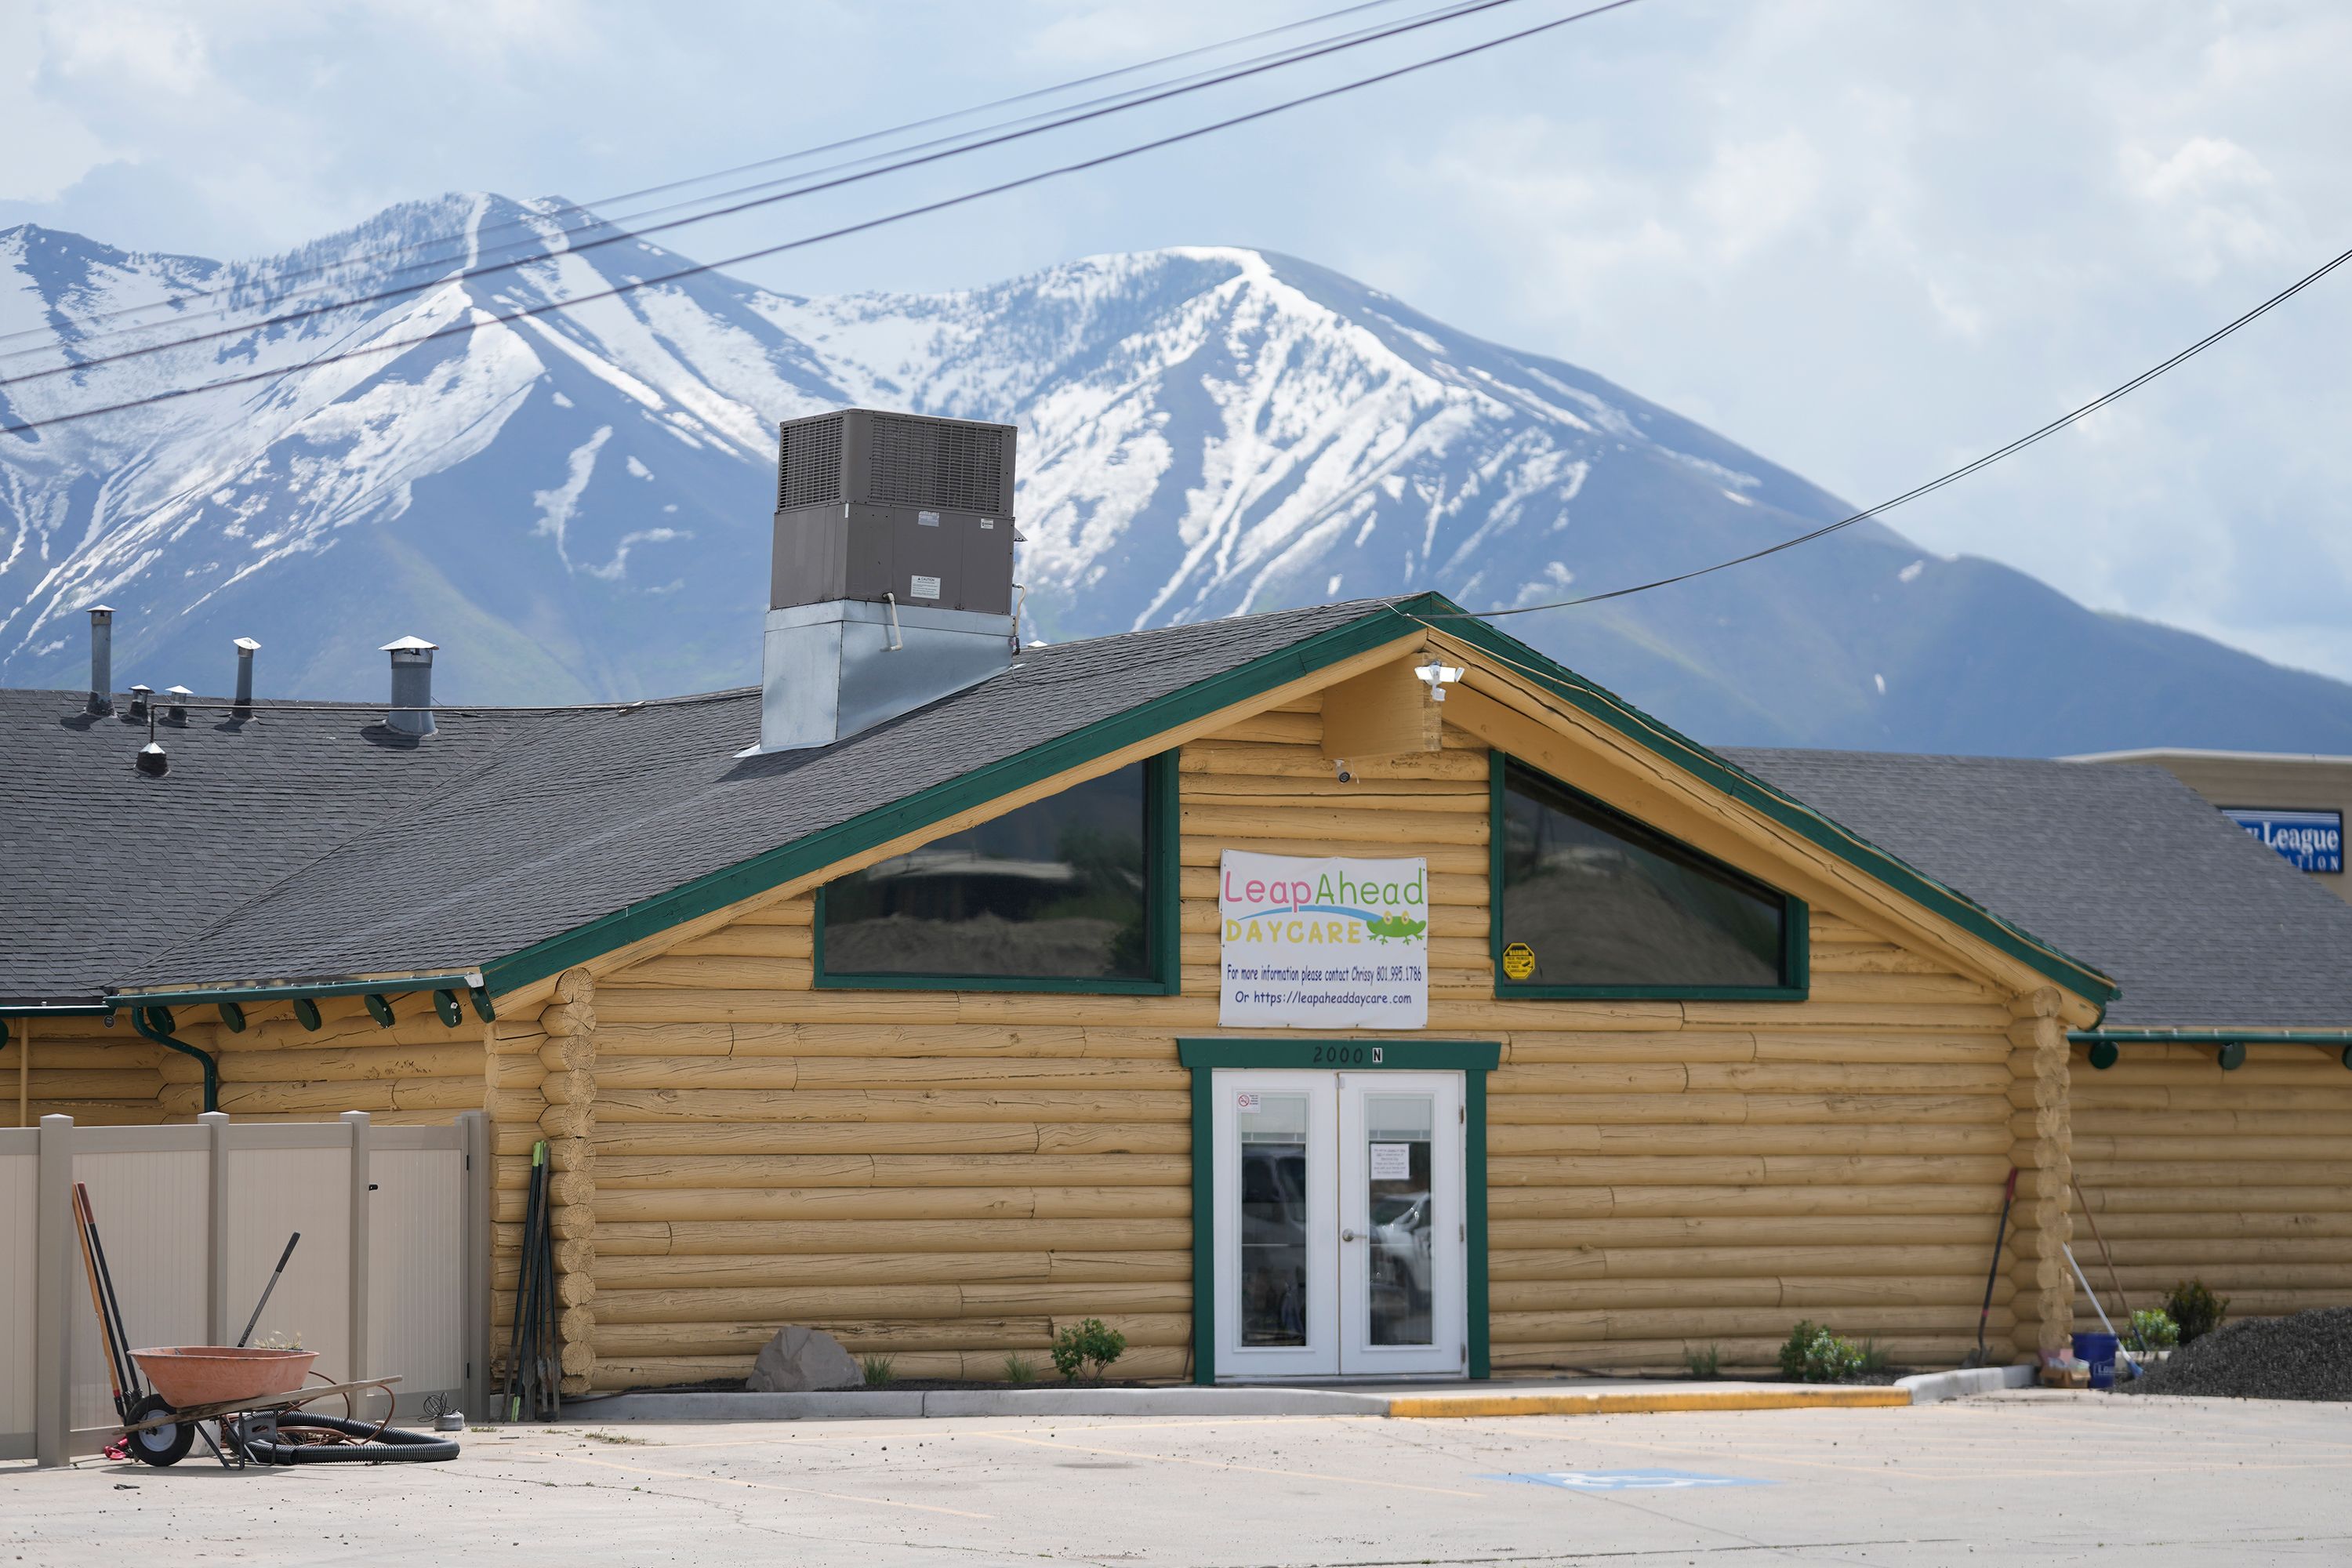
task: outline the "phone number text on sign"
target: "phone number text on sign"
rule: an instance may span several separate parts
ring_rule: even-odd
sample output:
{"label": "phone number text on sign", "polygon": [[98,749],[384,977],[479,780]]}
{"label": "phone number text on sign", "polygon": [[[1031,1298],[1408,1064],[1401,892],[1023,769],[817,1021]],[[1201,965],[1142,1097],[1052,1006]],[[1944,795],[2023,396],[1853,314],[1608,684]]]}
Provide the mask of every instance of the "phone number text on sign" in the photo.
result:
{"label": "phone number text on sign", "polygon": [[1227,850],[1222,857],[1219,902],[1222,933],[1220,1025],[1229,1026],[1422,1028],[1427,1022],[1427,872],[1424,859],[1305,858]]}

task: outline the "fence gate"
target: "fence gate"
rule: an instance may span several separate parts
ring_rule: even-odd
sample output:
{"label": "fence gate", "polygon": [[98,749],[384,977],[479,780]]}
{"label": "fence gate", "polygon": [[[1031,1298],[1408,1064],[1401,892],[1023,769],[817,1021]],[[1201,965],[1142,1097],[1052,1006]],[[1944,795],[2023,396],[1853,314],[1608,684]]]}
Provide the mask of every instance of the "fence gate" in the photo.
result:
{"label": "fence gate", "polygon": [[44,1117],[38,1130],[0,1130],[0,1459],[35,1458],[46,1465],[100,1449],[116,1430],[108,1375],[69,1205],[73,1184],[87,1184],[132,1346],[233,1342],[244,1328],[292,1231],[302,1237],[254,1331],[254,1340],[318,1351],[315,1370],[338,1382],[398,1374],[396,1414],[419,1415],[427,1407],[488,1409],[490,1176],[486,1125],[480,1112],[461,1114],[454,1126],[377,1127],[361,1111],[327,1123],[236,1125],[227,1114],[206,1113],[193,1126],[79,1128],[66,1116]]}

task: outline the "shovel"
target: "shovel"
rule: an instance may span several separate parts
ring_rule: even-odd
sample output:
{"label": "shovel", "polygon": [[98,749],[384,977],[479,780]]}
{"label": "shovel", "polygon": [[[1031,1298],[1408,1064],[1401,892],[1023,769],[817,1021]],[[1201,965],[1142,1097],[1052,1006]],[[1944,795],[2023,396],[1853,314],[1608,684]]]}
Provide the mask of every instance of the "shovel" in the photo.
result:
{"label": "shovel", "polygon": [[1965,1369],[1984,1366],[1988,1358],[1986,1334],[1991,1300],[1998,1277],[2008,1219],[2014,1195],[2019,1173],[2013,1166],[2009,1173],[1980,1314],[1977,1345],[1961,1364]]}

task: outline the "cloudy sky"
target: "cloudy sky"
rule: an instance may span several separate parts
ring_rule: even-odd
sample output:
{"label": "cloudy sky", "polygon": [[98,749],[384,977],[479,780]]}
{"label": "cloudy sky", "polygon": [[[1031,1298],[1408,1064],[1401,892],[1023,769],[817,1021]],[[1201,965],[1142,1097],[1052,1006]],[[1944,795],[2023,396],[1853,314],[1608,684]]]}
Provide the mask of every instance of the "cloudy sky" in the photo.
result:
{"label": "cloudy sky", "polygon": [[[1580,363],[1701,420],[1856,502],[1877,500],[2008,439],[2164,358],[2352,244],[2352,8],[2336,0],[2210,5],[2190,0],[1644,0],[1633,7],[1292,115],[744,270],[793,291],[960,287],[1102,250],[1223,242],[1284,250],[1353,274],[1481,335]],[[658,5],[603,0],[223,0],[184,5],[0,0],[0,226],[30,219],[135,248],[257,257],[329,232],[397,200],[455,189],[598,198],[800,149],[1336,9],[1342,0],[692,1]],[[2284,661],[2352,679],[2351,268],[2085,427],[1890,520],[1933,549],[2000,557],[2095,606],[2186,625]],[[667,236],[688,255],[723,256],[1248,107],[1574,10],[1569,0],[1517,0],[1384,47],[947,166]],[[1350,20],[1400,16],[1437,0],[1402,0]]]}

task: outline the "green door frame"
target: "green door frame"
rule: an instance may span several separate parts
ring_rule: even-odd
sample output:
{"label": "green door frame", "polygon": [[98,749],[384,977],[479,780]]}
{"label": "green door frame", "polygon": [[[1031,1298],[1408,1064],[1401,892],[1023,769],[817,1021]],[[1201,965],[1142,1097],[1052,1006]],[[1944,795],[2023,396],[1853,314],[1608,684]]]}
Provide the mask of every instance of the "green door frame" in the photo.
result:
{"label": "green door frame", "polygon": [[1464,1076],[1464,1164],[1465,1251],[1465,1318],[1468,1376],[1481,1380],[1490,1377],[1486,1074],[1498,1066],[1500,1046],[1496,1042],[1347,1038],[1178,1038],[1179,1062],[1191,1071],[1193,1246],[1193,1383],[1206,1384],[1215,1382],[1215,1269],[1212,1074],[1216,1068],[1355,1071],[1376,1070],[1461,1071]]}

